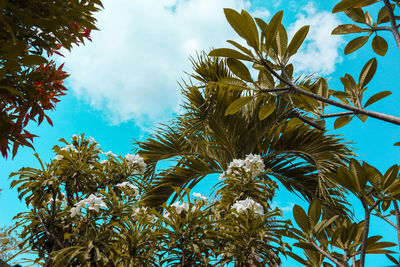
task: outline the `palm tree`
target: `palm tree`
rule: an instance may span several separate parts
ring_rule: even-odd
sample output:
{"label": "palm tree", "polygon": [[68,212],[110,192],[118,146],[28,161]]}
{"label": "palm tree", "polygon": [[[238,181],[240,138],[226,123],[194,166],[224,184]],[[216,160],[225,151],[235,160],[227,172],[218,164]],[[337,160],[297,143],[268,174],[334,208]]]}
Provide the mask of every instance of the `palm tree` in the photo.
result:
{"label": "palm tree", "polygon": [[[173,187],[193,187],[200,181],[209,175],[223,172],[233,159],[243,158],[250,153],[261,155],[267,171],[265,175],[271,179],[274,178],[290,191],[300,195],[309,201],[316,196],[328,203],[333,201],[339,203],[343,201],[342,192],[333,182],[326,177],[327,173],[335,171],[338,166],[344,165],[353,154],[351,150],[341,138],[310,127],[297,119],[288,99],[284,97],[276,98],[271,93],[261,94],[250,85],[235,77],[228,68],[225,60],[214,58],[202,54],[192,60],[194,73],[190,75],[191,79],[182,86],[182,92],[184,99],[182,106],[184,113],[180,115],[168,125],[162,125],[145,141],[137,142],[139,154],[144,157],[149,166],[145,176],[151,184],[144,200],[151,206],[157,206],[168,200],[174,191]],[[226,116],[225,112],[232,103],[244,95],[252,96],[252,101],[236,113]],[[277,101],[275,110],[266,119],[260,120],[258,115],[261,108],[272,101]],[[173,160],[172,166],[156,173],[157,164],[164,160]],[[258,76],[260,84],[270,78],[261,70]],[[299,79],[298,83],[312,85],[312,79]],[[198,81],[195,86],[193,80]]]}

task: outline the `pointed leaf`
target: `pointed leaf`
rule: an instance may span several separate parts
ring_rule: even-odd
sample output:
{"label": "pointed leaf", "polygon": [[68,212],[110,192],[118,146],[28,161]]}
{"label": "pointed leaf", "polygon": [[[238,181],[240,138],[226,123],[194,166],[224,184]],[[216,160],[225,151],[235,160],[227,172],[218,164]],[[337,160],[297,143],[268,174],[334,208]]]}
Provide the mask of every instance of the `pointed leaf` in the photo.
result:
{"label": "pointed leaf", "polygon": [[360,88],[364,88],[370,81],[373,77],[376,71],[377,67],[377,63],[376,58],[372,58],[365,64],[360,74],[359,79],[359,84]]}
{"label": "pointed leaf", "polygon": [[388,45],[385,39],[377,35],[373,38],[372,43],[372,47],[375,53],[381,56],[385,56],[387,52],[388,48]]}
{"label": "pointed leaf", "polygon": [[272,17],[265,33],[265,46],[267,50],[271,47],[272,42],[274,41],[278,30],[278,26],[282,24],[281,23],[283,15],[283,11],[279,11]]}
{"label": "pointed leaf", "polygon": [[348,124],[352,119],[352,117],[350,116],[342,116],[340,117],[335,120],[334,127],[336,129],[340,128]]}
{"label": "pointed leaf", "polygon": [[308,26],[303,26],[303,27],[299,29],[293,37],[288,47],[286,53],[288,54],[289,58],[290,56],[295,54],[304,41],[309,31],[310,26],[306,25]]}
{"label": "pointed leaf", "polygon": [[347,16],[355,22],[361,23],[365,23],[366,20],[365,17],[363,10],[360,8],[351,8],[344,11]]}
{"label": "pointed leaf", "polygon": [[332,31],[332,35],[340,35],[352,33],[356,33],[368,31],[369,30],[363,29],[353,24],[341,24],[343,25],[339,25]]}
{"label": "pointed leaf", "polygon": [[340,2],[333,8],[332,13],[336,13],[344,11],[347,9],[355,7],[362,7],[376,2],[380,0],[343,0]]}
{"label": "pointed leaf", "polygon": [[236,32],[236,33],[247,41],[249,45],[253,47],[257,47],[257,41],[254,36],[250,27],[252,27],[247,23],[249,23],[243,16],[233,9],[225,8],[224,10],[225,16],[228,22],[231,26]]}
{"label": "pointed leaf", "polygon": [[227,64],[230,70],[238,77],[245,81],[249,82],[253,82],[253,80],[247,67],[240,61],[236,59],[230,58],[227,59]]}
{"label": "pointed leaf", "polygon": [[364,106],[364,108],[384,98],[392,94],[390,91],[384,91],[380,92],[376,94],[375,94],[369,98]]}
{"label": "pointed leaf", "polygon": [[304,233],[308,233],[310,229],[310,226],[308,217],[305,212],[300,206],[296,205],[293,208],[293,216],[296,222],[301,229]]}
{"label": "pointed leaf", "polygon": [[231,115],[236,113],[237,112],[243,107],[250,102],[253,98],[252,96],[245,96],[247,97],[242,97],[238,99],[237,99],[229,105],[225,112],[225,116],[227,115]]}
{"label": "pointed leaf", "polygon": [[311,203],[310,204],[308,211],[308,215],[310,219],[312,224],[311,227],[313,227],[319,221],[321,214],[321,205],[319,199],[315,197]]}
{"label": "pointed leaf", "polygon": [[363,36],[356,38],[349,42],[346,46],[344,50],[344,54],[347,55],[359,49],[360,48],[368,41],[369,37],[370,36]]}
{"label": "pointed leaf", "polygon": [[276,108],[277,104],[274,102],[272,103],[268,103],[266,104],[260,109],[259,114],[259,118],[260,120],[264,120],[266,118],[271,115]]}

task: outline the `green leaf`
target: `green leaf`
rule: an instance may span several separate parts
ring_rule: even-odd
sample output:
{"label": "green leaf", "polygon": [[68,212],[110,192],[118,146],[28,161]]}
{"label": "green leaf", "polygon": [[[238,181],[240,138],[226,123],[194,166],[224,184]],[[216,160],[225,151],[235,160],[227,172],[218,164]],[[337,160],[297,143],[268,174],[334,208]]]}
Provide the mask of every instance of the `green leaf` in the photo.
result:
{"label": "green leaf", "polygon": [[396,142],[396,144],[395,142],[393,146],[400,146],[400,142]]}
{"label": "green leaf", "polygon": [[293,208],[293,216],[296,222],[301,229],[304,233],[308,233],[310,230],[310,226],[308,217],[305,212],[300,206],[296,205]]}
{"label": "green leaf", "polygon": [[265,33],[265,47],[267,51],[268,51],[276,37],[276,35],[278,31],[278,26],[282,24],[281,23],[283,15],[283,11],[279,11],[272,17]]}
{"label": "green leaf", "polygon": [[378,93],[377,93],[372,96],[369,98],[364,106],[364,108],[384,98],[392,94],[390,91],[383,91]]}
{"label": "green leaf", "polygon": [[22,62],[27,65],[39,65],[43,63],[47,63],[47,59],[41,56],[37,55],[25,55],[27,56],[23,57]]}
{"label": "green leaf", "polygon": [[[387,11],[385,6],[383,6],[380,10],[377,17],[377,24],[385,23],[390,21],[390,19]],[[392,11],[395,7],[395,4],[391,4],[392,8]]]}
{"label": "green leaf", "polygon": [[250,57],[241,53],[236,50],[227,48],[218,48],[220,49],[215,49],[208,53],[209,56],[220,57],[225,57],[243,60],[250,61],[254,60]]}
{"label": "green leaf", "polygon": [[245,96],[247,97],[242,97],[238,99],[237,99],[229,105],[225,112],[225,116],[227,115],[231,115],[236,113],[237,112],[254,98],[251,96]]}
{"label": "green leaf", "polygon": [[389,254],[386,254],[386,257],[395,264],[397,265],[395,266],[400,265],[400,262],[395,259],[394,257]]}
{"label": "green leaf", "polygon": [[355,51],[360,48],[368,41],[369,37],[370,36],[362,36],[354,39],[347,44],[344,50],[345,55],[347,55]]}
{"label": "green leaf", "polygon": [[361,8],[351,8],[344,11],[347,16],[355,22],[361,23],[365,23],[366,21],[364,13]]}
{"label": "green leaf", "polygon": [[288,46],[286,53],[287,53],[289,57],[295,54],[304,41],[309,31],[310,26],[306,25],[308,26],[303,26],[303,27],[299,29],[293,37],[289,45]]}
{"label": "green leaf", "polygon": [[359,84],[360,88],[364,88],[370,81],[373,77],[376,71],[377,67],[377,62],[376,58],[372,58],[366,63],[360,73],[359,80]]}
{"label": "green leaf", "polygon": [[362,7],[376,2],[380,0],[343,0],[340,2],[333,8],[332,13],[336,13],[344,11],[350,8],[357,7]]}
{"label": "green leaf", "polygon": [[381,56],[385,56],[387,52],[388,48],[388,45],[385,39],[384,38],[377,35],[373,38],[372,43],[372,47],[375,53]]}
{"label": "green leaf", "polygon": [[337,129],[342,127],[348,124],[352,119],[352,117],[350,116],[342,116],[338,118],[337,118],[334,123],[334,128]]}
{"label": "green leaf", "polygon": [[287,43],[288,39],[287,34],[285,27],[281,24],[279,26],[278,24],[278,29],[275,40],[275,43],[273,43],[273,47],[275,51],[276,54],[282,57],[284,57],[283,56],[287,49]]}
{"label": "green leaf", "polygon": [[321,214],[321,205],[319,199],[315,197],[311,203],[310,204],[308,211],[308,215],[311,221],[312,225],[312,227],[319,221]]}
{"label": "green leaf", "polygon": [[260,120],[264,120],[266,118],[271,115],[276,108],[277,104],[275,102],[273,103],[268,103],[266,104],[260,109],[259,114],[259,118]]}
{"label": "green leaf", "polygon": [[16,89],[12,87],[0,85],[0,89],[3,89],[8,91],[13,94],[17,95],[23,98],[24,97],[23,94]]}
{"label": "green leaf", "polygon": [[363,29],[353,24],[341,24],[343,25],[338,25],[332,32],[331,34],[334,35],[341,35],[346,34],[364,32],[369,30]]}
{"label": "green leaf", "polygon": [[238,77],[248,82],[253,82],[253,80],[247,67],[240,61],[236,59],[230,58],[227,59],[227,64],[230,70]]}
{"label": "green leaf", "polygon": [[227,42],[231,44],[243,52],[248,55],[252,58],[254,57],[254,56],[251,51],[252,50],[250,50],[236,42],[231,40],[227,40]]}
{"label": "green leaf", "polygon": [[293,244],[293,245],[300,248],[301,248],[305,250],[317,251],[316,248],[314,248],[311,244],[304,242],[300,242]]}
{"label": "green leaf", "polygon": [[236,33],[247,41],[249,45],[255,48],[257,47],[258,40],[257,40],[253,34],[252,30],[252,26],[246,18],[233,9],[225,8],[224,10],[225,16],[228,22],[231,26],[236,32]]}
{"label": "green leaf", "polygon": [[252,47],[256,49],[257,51],[259,47],[259,38],[257,26],[250,14],[244,10],[242,10],[241,13],[242,17],[243,17],[245,22],[246,22],[247,27],[251,32],[252,33],[255,46]]}

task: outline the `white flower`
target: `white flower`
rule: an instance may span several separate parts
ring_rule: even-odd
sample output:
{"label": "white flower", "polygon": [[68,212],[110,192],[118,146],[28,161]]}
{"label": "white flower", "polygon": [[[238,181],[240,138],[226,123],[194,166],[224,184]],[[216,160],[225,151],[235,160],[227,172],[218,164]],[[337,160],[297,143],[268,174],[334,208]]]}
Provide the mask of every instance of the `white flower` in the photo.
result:
{"label": "white flower", "polygon": [[123,182],[118,184],[115,186],[120,187],[127,187],[134,191],[135,192],[135,196],[139,196],[138,197],[140,196],[139,189],[138,187],[128,182]]}
{"label": "white flower", "polygon": [[189,204],[185,202],[184,201],[181,205],[179,201],[171,205],[173,207],[175,207],[177,213],[180,214],[184,209],[187,212],[189,209]]}
{"label": "white flower", "polygon": [[262,205],[258,203],[256,203],[253,199],[249,198],[244,199],[246,200],[239,200],[235,202],[232,206],[232,209],[236,209],[238,213],[241,213],[248,209],[252,209],[253,211],[261,216],[264,215],[264,211]]}
{"label": "white flower", "polygon": [[219,177],[219,180],[223,180],[225,176],[238,177],[240,177],[243,173],[244,172],[250,174],[253,178],[257,176],[261,173],[265,171],[265,166],[262,159],[260,155],[248,154],[244,160],[240,159],[235,159],[231,162],[226,171],[222,173]]}
{"label": "white flower", "polygon": [[71,144],[69,145],[68,145],[60,149],[60,151],[69,151],[78,152],[78,151],[75,147],[75,146]]}
{"label": "white flower", "polygon": [[81,210],[81,208],[79,207],[73,207],[70,209],[71,215],[70,214],[71,218],[75,217],[77,215],[81,216],[82,215]]}
{"label": "white flower", "polygon": [[100,161],[100,165],[101,164],[104,165],[102,164],[107,164],[108,160],[104,160]]}
{"label": "white flower", "polygon": [[88,209],[91,210],[96,210],[96,212],[98,212],[100,207],[104,208],[108,208],[107,207],[105,203],[101,197],[98,197],[92,194],[86,199],[85,200],[85,204],[88,205]]}
{"label": "white flower", "polygon": [[56,155],[54,159],[57,161],[64,159],[63,158],[63,156],[61,155],[57,155],[57,157]]}
{"label": "white flower", "polygon": [[200,193],[196,193],[194,192],[191,194],[195,197],[199,198],[203,200],[207,200],[208,198],[204,196]]}
{"label": "white flower", "polygon": [[146,165],[144,162],[143,158],[138,155],[128,154],[125,156],[125,160],[127,163],[128,167],[130,167],[135,168],[135,169],[132,174],[140,174],[144,172],[146,167]]}

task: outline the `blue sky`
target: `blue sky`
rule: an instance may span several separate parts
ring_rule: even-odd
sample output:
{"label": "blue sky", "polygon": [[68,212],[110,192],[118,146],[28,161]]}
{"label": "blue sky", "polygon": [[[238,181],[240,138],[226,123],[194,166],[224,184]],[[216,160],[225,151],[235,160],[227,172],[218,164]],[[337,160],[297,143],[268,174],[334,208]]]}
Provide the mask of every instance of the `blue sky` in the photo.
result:
{"label": "blue sky", "polygon": [[[277,11],[284,10],[284,24],[290,34],[305,24],[312,25],[305,45],[293,61],[296,71],[324,75],[332,88],[342,89],[339,78],[348,73],[357,78],[362,67],[373,55],[370,43],[352,55],[344,56],[343,47],[352,37],[331,36],[330,32],[338,23],[350,23],[346,16],[329,14],[336,1],[282,1],[204,0],[103,0],[105,9],[98,14],[98,27],[102,30],[92,34],[93,42],[76,48],[59,62],[65,61],[65,69],[71,74],[66,85],[70,90],[50,116],[53,120],[54,128],[48,125],[30,126],[31,131],[39,136],[34,143],[36,150],[45,162],[54,156],[50,150],[61,137],[68,138],[73,134],[82,133],[95,137],[105,151],[111,150],[117,154],[124,155],[133,149],[132,141],[145,139],[157,123],[166,122],[178,113],[180,100],[178,81],[186,77],[184,72],[190,72],[189,56],[198,51],[227,46],[226,39],[238,40],[237,36],[230,28],[223,15],[223,8],[245,9],[256,16],[267,20]],[[347,140],[352,140],[360,158],[375,166],[383,172],[393,164],[398,164],[400,157],[400,148],[391,146],[400,140],[400,127],[369,118],[365,124],[355,120],[349,126],[330,132],[344,135]],[[382,90],[390,90],[394,93],[385,100],[371,106],[373,110],[400,116],[398,85],[400,69],[399,53],[390,35],[383,35],[389,40],[389,51],[385,57],[376,56],[378,60],[378,71],[369,86],[367,97]],[[38,167],[32,149],[21,149],[15,158],[6,160],[0,158],[0,188],[4,188],[0,196],[0,225],[8,225],[13,216],[25,209],[24,203],[18,201],[16,190],[9,190],[9,174],[25,166]],[[300,200],[295,196],[280,191],[276,200],[277,204],[287,210]],[[395,235],[385,224],[378,223],[373,229],[373,233],[384,235],[380,229],[388,229],[386,236]],[[210,182],[204,181],[196,191],[206,193],[210,187]],[[295,266],[293,261],[284,266]],[[290,212],[284,212],[288,217]]]}

